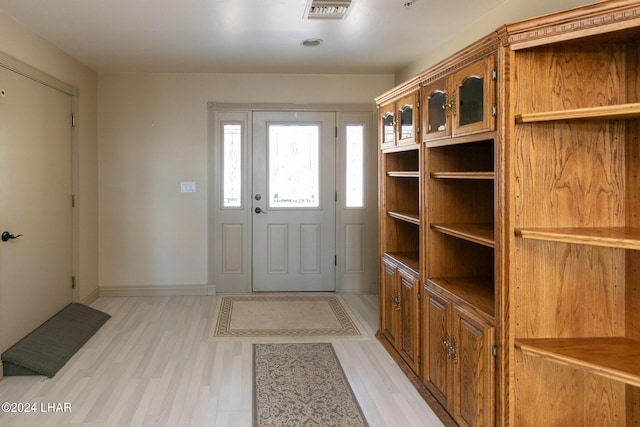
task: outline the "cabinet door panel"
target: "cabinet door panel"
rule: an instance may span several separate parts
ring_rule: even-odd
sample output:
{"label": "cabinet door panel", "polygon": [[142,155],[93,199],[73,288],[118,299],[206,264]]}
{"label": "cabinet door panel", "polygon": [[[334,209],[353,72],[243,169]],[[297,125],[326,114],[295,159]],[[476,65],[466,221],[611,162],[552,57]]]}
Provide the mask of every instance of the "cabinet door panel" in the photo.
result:
{"label": "cabinet door panel", "polygon": [[380,107],[379,112],[379,129],[380,147],[385,148],[395,146],[396,138],[395,103],[390,103]]}
{"label": "cabinet door panel", "polygon": [[419,280],[402,272],[399,272],[400,286],[400,327],[401,331],[399,336],[400,340],[400,350],[403,357],[412,367],[416,374],[420,375],[420,365],[418,362],[420,354],[419,342],[420,338],[419,317],[419,309],[417,297],[418,285]]}
{"label": "cabinet door panel", "polygon": [[393,343],[395,343],[397,334],[397,324],[398,310],[395,302],[398,298],[397,281],[397,271],[395,266],[389,264],[383,260],[382,276],[381,285],[382,283],[381,295],[384,295],[381,299],[381,329],[383,334]]}
{"label": "cabinet door panel", "polygon": [[424,356],[425,359],[423,381],[425,385],[441,403],[445,408],[448,407],[448,400],[451,392],[450,389],[450,365],[447,360],[448,355],[444,343],[450,339],[448,319],[449,317],[450,306],[449,302],[425,288],[425,303],[424,307],[425,311]]}
{"label": "cabinet door panel", "polygon": [[453,327],[456,340],[457,356],[454,360],[454,371],[453,416],[461,426],[492,426],[494,421],[494,360],[492,354],[492,349],[494,341],[494,328],[483,322],[456,308],[453,321]]}
{"label": "cabinet door panel", "polygon": [[396,102],[396,110],[398,127],[397,128],[397,135],[398,145],[410,145],[419,142],[418,136],[419,130],[419,126],[418,91],[415,92],[400,99]]}
{"label": "cabinet door panel", "polygon": [[495,118],[493,114],[493,109],[495,105],[495,83],[492,76],[495,65],[495,57],[490,57],[471,65],[457,72],[453,77],[453,84],[455,84],[453,114],[453,126],[452,135],[456,136],[494,130],[495,126]]}
{"label": "cabinet door panel", "polygon": [[449,79],[441,79],[424,86],[421,91],[422,101],[422,115],[423,121],[422,125],[423,141],[435,140],[451,136],[450,106]]}

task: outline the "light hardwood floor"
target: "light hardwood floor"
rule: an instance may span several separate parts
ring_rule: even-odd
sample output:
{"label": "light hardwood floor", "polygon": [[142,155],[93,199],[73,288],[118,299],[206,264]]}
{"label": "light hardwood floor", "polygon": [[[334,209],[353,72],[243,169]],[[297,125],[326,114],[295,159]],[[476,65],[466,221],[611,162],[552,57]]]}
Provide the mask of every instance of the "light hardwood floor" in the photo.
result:
{"label": "light hardwood floor", "polygon": [[[52,379],[41,377],[5,377],[0,383],[0,402],[10,402],[36,404],[36,413],[0,413],[0,426],[213,426],[252,426],[252,346],[250,342],[213,342],[207,340],[217,296],[201,296],[197,297],[142,297],[100,298],[92,306],[113,316],[98,332]],[[376,295],[342,295],[367,331],[371,339],[357,340],[338,339],[331,341],[370,426],[442,426],[438,419],[374,336],[378,320]],[[44,412],[51,404],[70,405],[71,411],[66,413]]]}

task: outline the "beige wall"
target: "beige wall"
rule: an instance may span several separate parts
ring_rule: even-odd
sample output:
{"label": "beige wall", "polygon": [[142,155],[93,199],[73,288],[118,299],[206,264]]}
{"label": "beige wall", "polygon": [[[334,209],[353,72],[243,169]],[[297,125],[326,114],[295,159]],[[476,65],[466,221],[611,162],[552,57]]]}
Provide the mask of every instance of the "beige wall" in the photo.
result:
{"label": "beige wall", "polygon": [[[317,104],[358,103],[373,103],[373,98],[392,87],[393,75],[298,75],[116,73],[99,75],[99,160],[100,234],[99,277],[101,294],[146,293],[192,291],[205,290],[207,283],[207,237],[208,151],[208,102],[231,103],[309,103]],[[196,181],[196,193],[180,193],[180,181]]]}
{"label": "beige wall", "polygon": [[24,27],[7,15],[0,11],[0,51],[56,78],[78,88],[80,92],[78,99],[79,136],[78,141],[78,158],[76,162],[77,208],[79,231],[77,250],[78,254],[76,267],[77,283],[79,287],[78,298],[81,302],[96,294],[98,287],[98,226],[97,217],[98,213],[97,152],[98,139],[97,134],[97,74]]}
{"label": "beige wall", "polygon": [[484,15],[478,17],[475,23],[466,28],[458,28],[452,20],[452,36],[449,41],[426,53],[421,57],[396,74],[395,83],[399,84],[413,77],[475,41],[494,31],[503,25],[545,14],[583,5],[593,3],[593,0],[506,0],[497,8],[489,11]]}

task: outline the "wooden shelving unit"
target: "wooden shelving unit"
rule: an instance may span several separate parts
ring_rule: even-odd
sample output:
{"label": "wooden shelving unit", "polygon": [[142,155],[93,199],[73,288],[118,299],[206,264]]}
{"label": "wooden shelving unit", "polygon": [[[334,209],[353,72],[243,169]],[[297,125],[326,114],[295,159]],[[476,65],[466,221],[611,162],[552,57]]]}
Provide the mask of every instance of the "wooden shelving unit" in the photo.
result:
{"label": "wooden shelving unit", "polygon": [[417,275],[419,275],[420,267],[420,260],[418,252],[386,252],[384,257],[387,257],[393,261],[408,268],[410,270]]}
{"label": "wooden shelving unit", "polygon": [[533,113],[519,114],[515,116],[516,123],[532,123],[562,120],[587,120],[591,119],[608,120],[622,120],[640,118],[640,103],[632,103],[628,104],[612,105],[584,108],[572,109]]}
{"label": "wooden shelving unit", "polygon": [[387,174],[389,177],[402,178],[418,178],[421,176],[420,175],[419,171],[388,171]]}
{"label": "wooden shelving unit", "polygon": [[[425,361],[423,383],[448,410],[459,425],[493,425],[495,417],[495,379],[493,355],[495,335],[497,290],[495,268],[496,259],[495,215],[496,165],[495,125],[493,117],[485,113],[495,101],[495,83],[489,76],[495,73],[489,67],[494,61],[494,56],[488,51],[487,56],[469,64],[462,61],[461,70],[445,78],[425,83],[422,104],[432,112],[433,116],[423,120],[432,129],[439,129],[425,138],[424,179],[425,232],[423,245],[425,257],[423,354]],[[462,87],[469,81],[475,81],[474,98],[458,104],[446,124],[441,124],[437,103],[433,105],[433,99],[440,101],[441,88],[446,87],[450,98],[458,100],[465,97]],[[473,119],[466,120],[458,108],[473,104],[477,109]],[[448,126],[454,127],[447,133]],[[470,70],[476,70],[470,77]]]}
{"label": "wooden shelving unit", "polygon": [[529,239],[560,242],[627,249],[640,250],[640,228],[620,227],[577,227],[567,228],[517,228],[515,231],[516,236]]}
{"label": "wooden shelving unit", "polygon": [[[503,26],[375,100],[380,108],[380,130],[387,126],[387,138],[380,141],[380,249],[383,277],[381,289],[381,334],[407,365],[417,389],[435,399],[450,416],[444,422],[467,426],[625,426],[640,424],[640,156],[640,2],[629,0],[608,0]],[[399,117],[398,105],[419,105],[406,120],[422,129],[405,127],[407,139],[401,142],[389,116]],[[409,299],[422,296],[420,305],[396,306],[397,301]]]}
{"label": "wooden shelving unit", "polygon": [[[514,204],[511,278],[514,355],[512,405],[514,409],[513,425],[522,425],[535,417],[542,425],[638,425],[640,420],[640,322],[636,319],[640,301],[640,252],[640,147],[638,143],[640,110],[639,95],[640,78],[637,71],[640,36],[637,17],[634,26],[622,28],[614,21],[601,20],[599,27],[574,33],[566,39],[540,37],[534,45],[521,45],[518,41],[541,31],[537,26],[507,28],[513,43],[509,48],[513,53],[510,78],[513,83],[513,184]],[[619,13],[637,15],[640,5],[618,0],[559,16],[551,21],[556,28],[581,28],[603,17],[620,17]]]}
{"label": "wooden shelving unit", "polygon": [[491,180],[495,179],[495,173],[491,171],[490,172],[482,171],[474,172],[473,170],[468,172],[431,172],[430,177],[434,179],[459,179],[482,180]]}
{"label": "wooden shelving unit", "polygon": [[640,388],[640,342],[626,338],[616,337],[609,338],[584,338],[562,339],[528,339],[516,340],[515,345],[517,349],[530,356],[542,358],[596,375],[601,376]]}
{"label": "wooden shelving unit", "polygon": [[393,211],[388,211],[387,213],[390,217],[416,225],[420,226],[420,216],[418,211],[403,211],[399,212]]}
{"label": "wooden shelving unit", "polygon": [[460,305],[464,305],[471,308],[480,313],[489,321],[495,321],[495,297],[493,288],[494,282],[493,277],[439,277],[427,279],[428,284],[434,288],[439,289],[451,299],[455,300]]}
{"label": "wooden shelving unit", "polygon": [[465,223],[437,224],[433,223],[429,226],[434,230],[465,240],[490,247],[495,247],[494,230],[493,224],[489,223],[485,224],[479,223]]}

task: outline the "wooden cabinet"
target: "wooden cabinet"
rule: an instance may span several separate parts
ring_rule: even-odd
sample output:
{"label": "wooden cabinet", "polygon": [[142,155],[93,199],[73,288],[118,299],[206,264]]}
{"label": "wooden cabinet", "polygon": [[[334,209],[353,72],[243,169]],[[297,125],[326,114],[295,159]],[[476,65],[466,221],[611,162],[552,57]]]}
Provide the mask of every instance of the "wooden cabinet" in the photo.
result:
{"label": "wooden cabinet", "polygon": [[381,284],[381,331],[385,337],[398,351],[400,355],[411,367],[416,374],[420,375],[420,307],[419,303],[420,295],[418,273],[410,270],[389,256],[383,256],[382,262],[383,268],[383,276]]}
{"label": "wooden cabinet", "polygon": [[[404,342],[401,326],[381,335],[394,342],[394,351],[403,366],[413,366],[412,344],[418,342],[421,377],[411,374],[420,391],[443,407],[457,425],[546,426],[640,425],[640,211],[640,2],[627,0],[609,0],[504,26],[375,100],[380,107],[392,103],[396,117],[400,99],[420,87],[422,144],[401,145],[397,137],[380,152],[380,251],[396,264],[395,277],[383,277],[395,286],[391,296],[410,292],[417,284],[402,287],[401,268],[410,265],[424,298],[415,310],[421,322],[421,332]],[[397,326],[416,316],[408,307],[406,314],[395,313]]]}
{"label": "wooden cabinet", "polygon": [[[427,76],[421,83],[422,105],[431,104],[428,109],[420,108],[426,143],[419,146],[381,143],[380,162],[380,248],[382,261],[381,276],[381,335],[392,344],[394,352],[415,375],[415,381],[422,384],[459,424],[473,426],[491,425],[495,419],[495,361],[492,354],[495,339],[496,283],[495,265],[500,261],[495,237],[497,152],[494,114],[485,114],[495,106],[496,81],[492,78],[498,44],[495,35],[434,71],[435,78]],[[404,96],[394,100],[389,93],[379,99],[381,118],[387,117],[408,99]],[[440,289],[438,293],[430,293],[426,301],[417,302],[426,283],[431,290]]]}
{"label": "wooden cabinet", "polygon": [[423,108],[422,119],[423,141],[432,141],[445,138],[456,137],[495,130],[495,119],[497,115],[496,92],[497,73],[495,55],[483,59],[463,67],[451,75],[424,83],[421,89],[421,95]]}
{"label": "wooden cabinet", "polygon": [[420,142],[419,134],[420,130],[419,97],[419,90],[415,88],[407,94],[379,105],[379,124],[380,146],[383,149],[406,145],[414,145]]}
{"label": "wooden cabinet", "polygon": [[[626,426],[640,424],[640,286],[640,155],[640,77],[638,73],[640,32],[640,5],[636,2],[605,2],[600,5],[560,14],[547,21],[508,26],[514,106],[510,121],[513,128],[513,260],[512,271],[514,347],[513,390],[514,425],[527,425],[534,417],[540,424],[583,426],[599,425]],[[571,33],[562,32],[565,27],[590,29]],[[542,24],[545,32],[555,37],[540,37]],[[535,34],[537,42],[523,42]]]}
{"label": "wooden cabinet", "polygon": [[425,357],[428,358],[423,376],[426,386],[440,402],[450,412],[457,423],[462,426],[494,426],[493,402],[495,382],[493,349],[494,341],[494,327],[484,319],[471,313],[462,305],[457,304],[453,299],[447,297],[439,287],[430,285],[424,288],[425,338]]}
{"label": "wooden cabinet", "polygon": [[382,137],[379,162],[380,166],[380,255],[381,262],[380,317],[380,331],[383,338],[390,344],[416,375],[421,373],[420,352],[420,306],[417,301],[420,296],[420,278],[421,188],[420,176],[421,164],[421,152],[420,145],[415,143],[417,132],[416,128],[417,93],[401,96],[385,105],[393,105],[393,109],[380,106],[381,127],[386,119],[392,115],[399,121],[394,134],[397,138],[392,142],[386,142]]}

